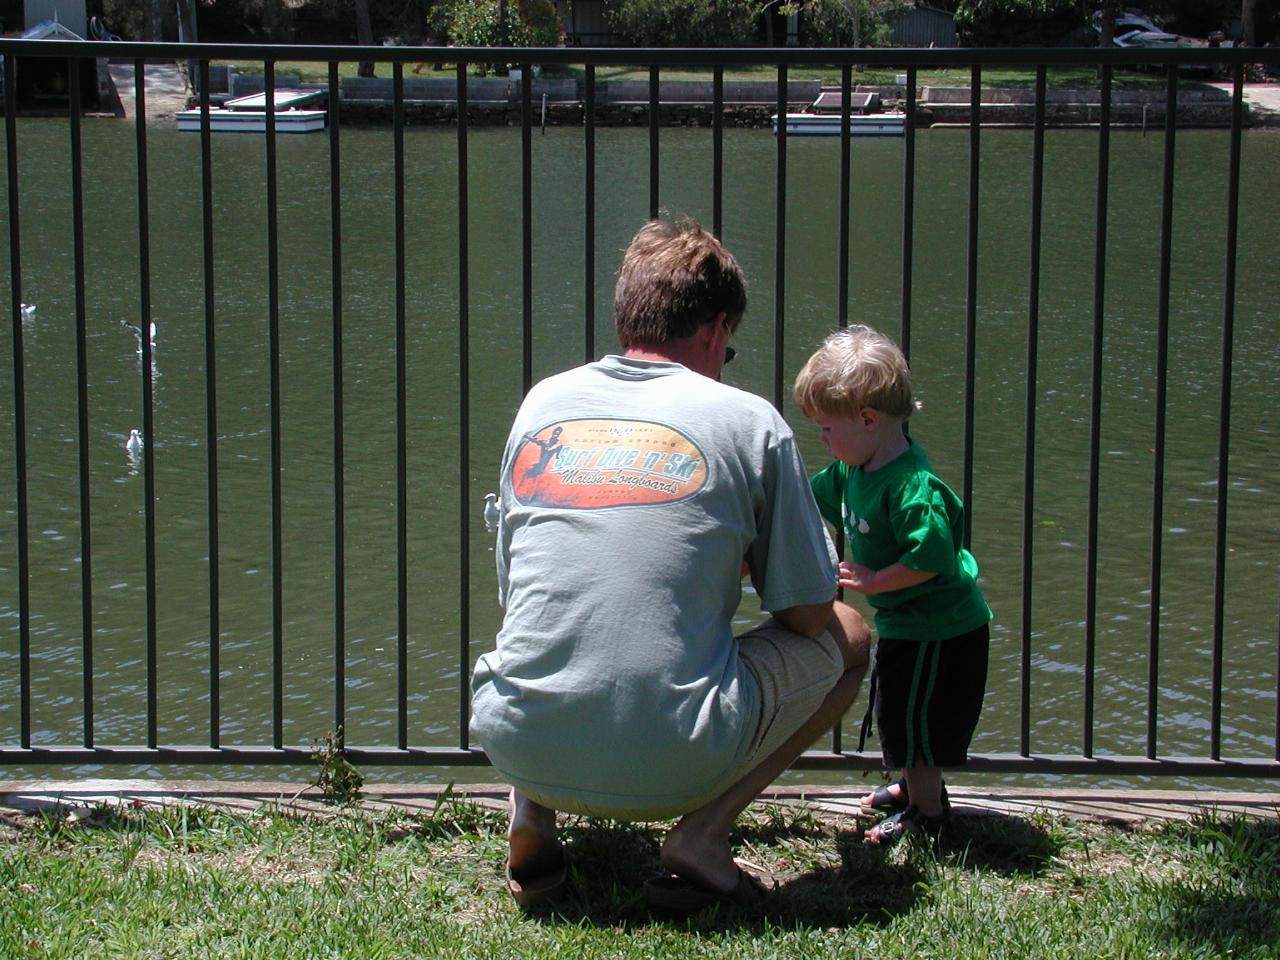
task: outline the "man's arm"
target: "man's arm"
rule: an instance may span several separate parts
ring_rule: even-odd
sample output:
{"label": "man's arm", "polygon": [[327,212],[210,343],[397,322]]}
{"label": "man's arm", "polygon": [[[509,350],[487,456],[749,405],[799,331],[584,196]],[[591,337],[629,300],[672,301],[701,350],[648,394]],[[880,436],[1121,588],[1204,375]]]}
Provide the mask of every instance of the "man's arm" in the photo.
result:
{"label": "man's arm", "polygon": [[809,637],[815,637],[827,628],[833,616],[833,599],[823,603],[794,606],[771,612],[772,617],[790,631]]}

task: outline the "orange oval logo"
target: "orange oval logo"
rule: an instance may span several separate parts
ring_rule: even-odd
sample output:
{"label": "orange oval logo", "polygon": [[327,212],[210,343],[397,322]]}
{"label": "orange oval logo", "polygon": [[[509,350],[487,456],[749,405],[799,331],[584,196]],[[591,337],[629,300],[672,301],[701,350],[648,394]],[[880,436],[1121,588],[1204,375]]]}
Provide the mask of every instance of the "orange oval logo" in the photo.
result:
{"label": "orange oval logo", "polygon": [[705,458],[697,445],[680,431],[662,424],[638,420],[582,419],[556,422],[525,436],[517,450],[512,470],[512,484],[516,499],[520,504],[582,509],[649,505],[674,502],[692,496],[704,486],[708,475]]}

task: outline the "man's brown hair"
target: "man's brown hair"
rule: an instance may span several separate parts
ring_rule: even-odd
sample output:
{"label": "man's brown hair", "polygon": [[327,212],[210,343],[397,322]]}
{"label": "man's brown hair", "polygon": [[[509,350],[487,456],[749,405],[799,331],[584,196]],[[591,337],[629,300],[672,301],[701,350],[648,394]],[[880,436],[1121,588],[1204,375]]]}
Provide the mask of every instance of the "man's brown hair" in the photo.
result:
{"label": "man's brown hair", "polygon": [[699,326],[724,311],[732,328],[736,328],[747,306],[746,280],[734,256],[694,219],[682,218],[673,221],[651,220],[636,233],[624,255],[615,290],[614,320],[618,336],[624,350],[635,344],[665,343],[690,337]]}

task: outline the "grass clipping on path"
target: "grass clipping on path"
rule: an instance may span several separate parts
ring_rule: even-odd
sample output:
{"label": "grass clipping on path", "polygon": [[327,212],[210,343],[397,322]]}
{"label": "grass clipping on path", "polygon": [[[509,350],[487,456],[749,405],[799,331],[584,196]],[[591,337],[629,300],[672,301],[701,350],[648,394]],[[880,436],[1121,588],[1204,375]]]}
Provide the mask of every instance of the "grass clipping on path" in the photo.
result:
{"label": "grass clipping on path", "polygon": [[100,809],[88,817],[55,810],[35,815],[4,814],[0,822],[0,957],[496,957],[650,958],[719,957],[1025,958],[1280,957],[1280,823],[1215,817],[1135,828],[1041,817],[956,817],[935,847],[912,839],[886,852],[862,847],[861,832],[871,822],[817,815],[804,807],[760,803],[742,817],[734,842],[741,856],[771,868],[781,885],[761,910],[715,908],[679,922],[648,914],[642,881],[659,873],[658,849],[665,826],[568,819],[563,829],[572,851],[571,893],[558,912],[532,918],[521,913],[504,889],[505,816],[448,795],[431,813],[412,815],[344,807],[326,816],[294,816],[268,806],[249,816],[196,808]]}

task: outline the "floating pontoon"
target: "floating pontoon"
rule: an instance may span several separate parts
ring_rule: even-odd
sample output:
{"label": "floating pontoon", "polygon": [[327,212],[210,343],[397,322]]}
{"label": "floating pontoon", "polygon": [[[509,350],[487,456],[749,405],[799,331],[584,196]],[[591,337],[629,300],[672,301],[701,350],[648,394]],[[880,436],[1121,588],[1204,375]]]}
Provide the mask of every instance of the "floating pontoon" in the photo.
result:
{"label": "floating pontoon", "polygon": [[[275,130],[280,133],[301,133],[323,130],[326,124],[326,111],[322,109],[299,109],[306,104],[313,103],[325,97],[324,90],[288,89],[283,88],[273,91]],[[220,108],[211,108],[209,112],[209,125],[212,132],[264,132],[267,128],[266,99],[265,92],[228,100]],[[199,108],[178,112],[176,116],[178,131],[197,132],[201,129],[202,118]]]}

